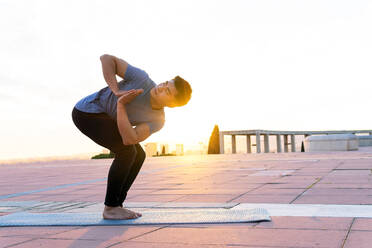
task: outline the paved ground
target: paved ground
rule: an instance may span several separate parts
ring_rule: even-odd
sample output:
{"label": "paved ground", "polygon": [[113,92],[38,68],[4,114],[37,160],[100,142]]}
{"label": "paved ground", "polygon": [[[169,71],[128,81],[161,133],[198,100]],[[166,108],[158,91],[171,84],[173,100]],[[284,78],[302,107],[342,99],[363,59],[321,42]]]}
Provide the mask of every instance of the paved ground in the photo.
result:
{"label": "paved ground", "polygon": [[[336,217],[302,214],[296,214],[289,207],[286,213],[272,215],[272,221],[259,223],[219,224],[117,226],[29,227],[0,227],[0,247],[7,247],[162,247],[176,248],[203,247],[321,247],[372,248],[372,218],[361,218],[356,212],[347,211],[348,207],[372,207],[372,148],[363,148],[358,151],[348,152],[320,153],[247,154],[148,158],[127,197],[127,207],[147,211],[153,207],[215,207],[238,208],[248,203],[260,203],[279,204],[283,207],[311,206],[317,208],[324,206],[345,205],[346,213],[339,211]],[[106,178],[111,160],[75,160],[61,161],[0,165],[0,215],[6,215],[16,211],[45,212],[68,212],[101,211],[106,189]]]}

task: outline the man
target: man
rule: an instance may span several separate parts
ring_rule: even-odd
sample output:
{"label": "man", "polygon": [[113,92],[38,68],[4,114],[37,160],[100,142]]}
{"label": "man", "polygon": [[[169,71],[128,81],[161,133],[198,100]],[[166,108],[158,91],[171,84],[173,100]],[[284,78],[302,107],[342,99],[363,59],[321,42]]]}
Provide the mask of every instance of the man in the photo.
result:
{"label": "man", "polygon": [[[141,214],[122,207],[131,186],[140,170],[145,158],[145,153],[139,144],[155,132],[159,131],[163,126],[165,121],[164,112],[164,107],[170,107],[183,106],[189,101],[192,91],[188,82],[178,76],[173,79],[157,85],[151,80],[146,72],[129,64],[125,61],[114,56],[105,54],[100,57],[104,78],[108,86],[80,100],[75,106],[72,112],[72,118],[74,123],[81,132],[98,144],[114,152],[115,156],[109,171],[103,215],[103,219],[131,219],[140,217]],[[115,75],[120,76],[123,80],[118,83]]]}

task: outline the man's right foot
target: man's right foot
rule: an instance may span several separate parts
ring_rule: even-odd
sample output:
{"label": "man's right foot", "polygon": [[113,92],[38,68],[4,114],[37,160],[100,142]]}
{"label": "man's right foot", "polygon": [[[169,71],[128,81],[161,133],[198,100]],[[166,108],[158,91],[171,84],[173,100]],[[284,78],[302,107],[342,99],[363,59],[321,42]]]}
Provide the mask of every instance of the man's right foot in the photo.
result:
{"label": "man's right foot", "polygon": [[103,218],[106,219],[118,220],[129,219],[134,219],[140,217],[138,214],[127,209],[119,207],[113,207],[105,206],[104,209],[103,214]]}

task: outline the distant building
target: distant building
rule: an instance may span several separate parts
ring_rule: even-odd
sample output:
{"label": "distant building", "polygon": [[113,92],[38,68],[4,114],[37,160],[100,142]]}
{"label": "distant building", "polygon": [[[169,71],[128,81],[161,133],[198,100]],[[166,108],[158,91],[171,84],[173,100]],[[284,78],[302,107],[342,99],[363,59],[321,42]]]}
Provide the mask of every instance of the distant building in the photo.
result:
{"label": "distant building", "polygon": [[145,150],[146,156],[151,157],[152,157],[152,156],[157,154],[157,143],[148,143],[146,144],[145,145]]}
{"label": "distant building", "polygon": [[164,146],[165,150],[165,154],[168,154],[169,152],[169,145],[167,144],[160,144],[160,150],[159,154],[162,154],[163,148]]}
{"label": "distant building", "polygon": [[176,144],[176,155],[184,155],[184,153],[183,144]]}

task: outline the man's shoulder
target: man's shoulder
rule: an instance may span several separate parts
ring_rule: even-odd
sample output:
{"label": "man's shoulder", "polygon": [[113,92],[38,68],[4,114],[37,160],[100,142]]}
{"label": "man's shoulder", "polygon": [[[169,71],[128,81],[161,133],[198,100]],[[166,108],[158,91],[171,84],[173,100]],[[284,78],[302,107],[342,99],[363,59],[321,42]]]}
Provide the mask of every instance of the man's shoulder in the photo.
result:
{"label": "man's shoulder", "polygon": [[147,72],[137,67],[133,66],[129,64],[128,63],[127,69],[124,76],[124,80],[127,82],[131,81],[135,81],[139,82],[144,81],[149,78],[149,76]]}

